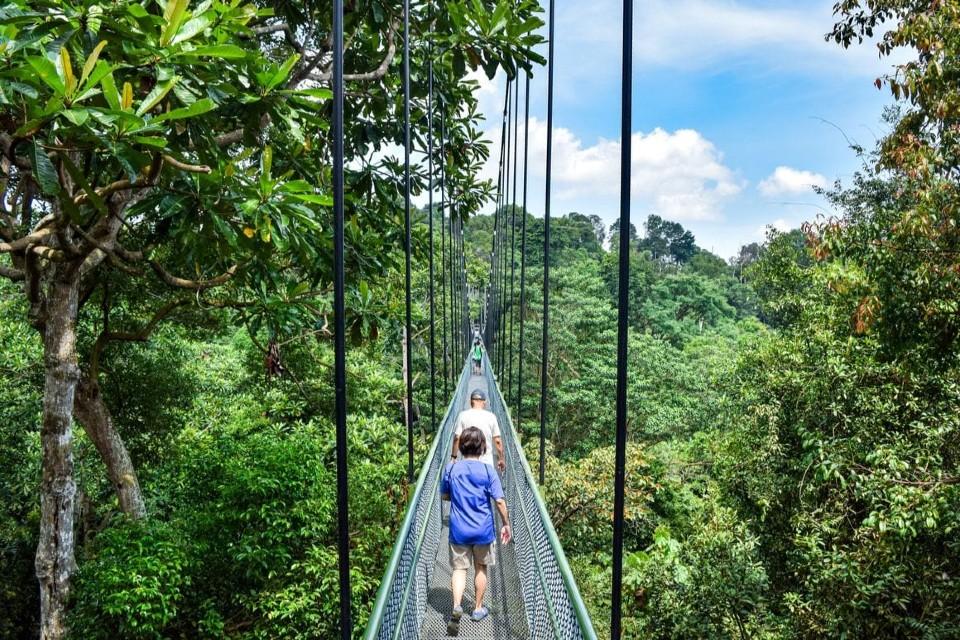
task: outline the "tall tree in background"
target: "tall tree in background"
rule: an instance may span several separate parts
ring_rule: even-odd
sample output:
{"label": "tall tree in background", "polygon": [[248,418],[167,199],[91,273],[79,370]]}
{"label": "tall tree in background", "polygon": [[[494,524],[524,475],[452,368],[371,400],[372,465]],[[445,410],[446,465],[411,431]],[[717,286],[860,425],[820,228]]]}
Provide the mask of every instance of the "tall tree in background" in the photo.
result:
{"label": "tall tree in background", "polygon": [[757,284],[762,308],[780,330],[741,360],[734,386],[739,404],[716,466],[723,486],[757,533],[772,586],[797,638],[846,637],[946,638],[955,636],[960,615],[960,455],[960,390],[958,386],[960,271],[960,84],[960,2],[847,1],[836,4],[838,23],[829,37],[846,46],[878,35],[881,55],[906,46],[914,57],[876,85],[887,83],[899,104],[888,116],[893,127],[849,186],[827,194],[839,215],[806,226],[806,249],[790,234],[774,234],[747,275]]}
{"label": "tall tree in background", "polygon": [[645,236],[639,242],[639,249],[649,251],[654,259],[663,262],[671,262],[675,264],[683,264],[690,260],[696,252],[696,243],[692,232],[686,230],[678,223],[663,219],[659,216],[651,214],[644,223]]}

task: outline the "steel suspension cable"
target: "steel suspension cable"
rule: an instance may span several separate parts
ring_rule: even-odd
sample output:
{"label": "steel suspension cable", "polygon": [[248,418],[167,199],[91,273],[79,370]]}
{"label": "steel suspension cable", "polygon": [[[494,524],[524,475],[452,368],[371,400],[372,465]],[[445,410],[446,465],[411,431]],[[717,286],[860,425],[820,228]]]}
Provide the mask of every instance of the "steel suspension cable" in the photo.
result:
{"label": "steel suspension cable", "polygon": [[501,125],[501,140],[498,171],[496,205],[494,211],[494,220],[491,244],[490,263],[490,284],[488,330],[485,338],[488,342],[488,348],[493,346],[493,350],[490,354],[492,361],[496,362],[499,347],[496,343],[495,336],[497,328],[497,297],[499,293],[497,282],[499,271],[497,263],[498,253],[498,232],[502,202],[506,137],[506,128],[507,108],[509,97],[509,80],[504,100],[504,107]]}
{"label": "steel suspension cable", "polygon": [[507,270],[506,257],[507,215],[508,217],[507,204],[509,200],[510,184],[510,156],[512,128],[513,124],[509,107],[513,88],[513,80],[508,78],[507,87],[506,114],[507,112],[506,149],[504,179],[505,184],[503,202],[501,209],[501,227],[499,236],[500,240],[498,257],[500,266],[498,284],[501,292],[499,309],[498,334],[498,358],[497,375],[498,379],[502,379],[507,355],[507,345],[505,345],[506,331],[505,315],[506,311],[506,276]]}
{"label": "steel suspension cable", "polygon": [[[449,320],[450,324],[450,341],[451,379],[453,380],[456,375],[456,366],[455,351],[457,343],[455,303],[455,279],[454,262],[453,258],[456,252],[453,235],[453,223],[455,202],[449,197],[450,193],[445,193],[445,197],[449,211],[449,217],[447,229],[448,235],[448,242],[450,249],[448,253],[448,268],[450,276],[449,284],[450,288],[449,294],[450,298]],[[444,148],[444,159],[443,157],[444,168],[447,164],[446,151]],[[447,105],[444,103],[444,112],[446,112]]]}
{"label": "steel suspension cable", "polygon": [[549,307],[550,217],[552,165],[553,112],[555,36],[555,0],[549,0],[548,55],[547,123],[545,190],[544,225],[543,292],[541,367],[540,426],[539,441],[539,482],[543,485],[545,473],[545,439],[547,419],[547,388]]}
{"label": "steel suspension cable", "polygon": [[405,209],[404,213],[405,235],[405,332],[404,336],[405,348],[405,374],[406,396],[405,420],[407,429],[407,451],[408,457],[407,472],[408,482],[412,484],[414,479],[413,426],[412,340],[412,302],[411,266],[412,243],[411,210],[410,159],[411,150],[410,127],[410,39],[409,24],[410,0],[403,0],[403,30],[404,34],[403,57],[403,100],[404,122],[404,171]]}
{"label": "steel suspension cable", "polygon": [[333,0],[332,41],[333,48],[332,71],[333,112],[331,131],[332,135],[332,178],[334,226],[334,343],[335,361],[334,366],[338,535],[340,621],[340,635],[343,640],[350,640],[352,634],[350,568],[349,555],[348,484],[347,433],[346,425],[347,411],[346,384],[344,237],[344,142],[343,13],[343,0]]}
{"label": "steel suspension cable", "polygon": [[440,212],[441,216],[440,223],[441,251],[441,279],[440,283],[441,297],[442,345],[443,377],[444,398],[448,398],[450,378],[448,370],[448,361],[447,356],[448,350],[446,301],[446,281],[447,277],[446,260],[447,252],[445,230],[445,165],[444,161],[445,155],[445,131],[444,108],[440,108]]}
{"label": "steel suspension cable", "polygon": [[625,486],[625,460],[627,433],[627,384],[629,273],[632,139],[632,68],[633,0],[624,0],[623,5],[621,125],[621,163],[619,247],[618,316],[615,471],[614,486],[612,598],[611,609],[611,636],[613,640],[620,640],[622,633],[622,580]]}
{"label": "steel suspension cable", "polygon": [[526,231],[529,145],[530,74],[527,72],[525,87],[525,115],[523,165],[522,213],[521,234],[519,327],[519,336],[516,409],[515,423],[518,433],[522,433],[521,427],[522,416],[523,378],[524,346],[524,315],[526,304],[526,289],[525,282],[527,229]]}
{"label": "steel suspension cable", "polygon": [[507,79],[506,108],[506,139],[504,163],[504,192],[501,207],[498,258],[498,288],[500,292],[500,298],[498,320],[498,331],[499,356],[497,366],[498,378],[502,377],[505,363],[507,346],[505,340],[506,287],[506,248],[508,205],[510,186],[510,155],[513,123],[510,108],[511,99],[515,87],[512,79]]}
{"label": "steel suspension cable", "polygon": [[454,248],[451,254],[451,269],[455,277],[452,283],[453,287],[451,300],[453,329],[455,338],[456,351],[454,353],[454,363],[456,364],[462,338],[461,333],[459,308],[460,304],[460,279],[459,260],[460,248],[457,233],[457,227],[459,215],[455,210],[456,204],[456,192],[453,190],[451,199],[450,212],[451,217],[450,222],[451,244]]}
{"label": "steel suspension cable", "polygon": [[514,110],[513,114],[514,124],[513,133],[514,137],[513,146],[513,186],[511,207],[510,252],[510,297],[508,309],[509,316],[508,359],[507,391],[505,400],[509,408],[513,391],[514,329],[515,299],[516,229],[517,180],[518,136],[519,125],[518,116],[520,91],[518,79],[514,81],[517,87],[514,93]]}
{"label": "steel suspension cable", "polygon": [[[432,39],[428,38],[428,92],[427,96],[428,180],[428,227],[430,239],[429,248],[429,287],[430,315],[429,338],[430,342],[431,428],[437,429],[436,402],[436,363],[435,354],[436,348],[435,311],[434,226],[434,205],[433,201],[434,181],[433,169],[434,165],[433,131],[434,127],[433,110],[433,50]],[[432,34],[433,5],[431,0],[428,5],[429,20],[430,24],[429,29]]]}

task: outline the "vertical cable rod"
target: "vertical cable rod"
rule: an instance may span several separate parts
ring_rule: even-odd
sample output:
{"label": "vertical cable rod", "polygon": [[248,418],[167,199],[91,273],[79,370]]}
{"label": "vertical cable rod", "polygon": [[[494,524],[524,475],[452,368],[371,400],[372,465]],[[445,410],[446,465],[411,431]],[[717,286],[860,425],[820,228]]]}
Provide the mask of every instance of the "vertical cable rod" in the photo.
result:
{"label": "vertical cable rod", "polygon": [[[450,333],[450,358],[451,364],[450,371],[453,388],[456,389],[456,354],[458,342],[456,327],[456,319],[455,304],[456,294],[454,260],[456,249],[454,242],[453,230],[455,201],[451,198],[449,193],[445,192],[445,197],[449,211],[449,216],[447,229],[448,235],[448,243],[450,250],[448,254],[448,268],[450,276],[449,286],[450,306],[449,311]],[[446,151],[444,148],[444,168],[447,164]],[[441,125],[446,126],[443,119]],[[443,110],[446,112],[446,103]],[[444,185],[445,191],[448,185]]]}
{"label": "vertical cable rod", "polygon": [[516,410],[515,421],[517,432],[521,434],[523,385],[524,339],[524,314],[526,303],[525,271],[526,267],[526,238],[528,173],[529,143],[530,75],[527,72],[525,86],[525,115],[523,165],[523,171],[521,241],[520,274],[519,336]]}
{"label": "vertical cable rod", "polygon": [[508,350],[508,373],[506,379],[506,389],[505,400],[508,411],[513,393],[514,329],[515,301],[516,227],[517,181],[518,140],[519,122],[518,118],[520,89],[519,84],[519,77],[515,81],[516,89],[514,93],[514,107],[513,116],[514,124],[513,133],[514,137],[513,146],[513,185],[510,222],[511,226],[510,233],[510,282],[508,311],[509,315]]}
{"label": "vertical cable rod", "polygon": [[440,212],[441,216],[440,223],[441,249],[441,280],[440,284],[441,294],[442,347],[444,397],[448,398],[450,375],[448,369],[448,347],[446,298],[447,262],[446,257],[447,253],[445,227],[446,194],[445,189],[445,104],[440,109]]}
{"label": "vertical cable rod", "polygon": [[333,48],[332,71],[333,104],[332,141],[332,180],[334,207],[334,341],[335,361],[334,368],[338,533],[340,617],[340,635],[343,640],[350,640],[352,634],[350,568],[349,555],[348,486],[346,369],[345,352],[345,285],[344,262],[344,112],[343,45],[343,0],[333,0],[332,34]]}
{"label": "vertical cable rod", "polygon": [[504,162],[505,158],[507,106],[509,97],[509,79],[504,99],[504,109],[501,124],[501,141],[498,170],[497,193],[491,244],[490,263],[490,282],[488,302],[490,308],[488,312],[488,330],[485,339],[488,349],[493,346],[493,350],[490,354],[492,363],[497,361],[499,347],[495,338],[498,325],[497,320],[498,307],[497,300],[499,289],[497,285],[498,270],[498,232],[504,186]]}
{"label": "vertical cable rod", "polygon": [[[428,38],[428,90],[427,101],[428,183],[428,226],[430,239],[429,250],[429,284],[430,316],[429,337],[430,343],[431,425],[432,429],[437,429],[436,402],[436,370],[435,353],[436,349],[435,310],[434,219],[434,204],[433,200],[434,184],[434,159],[433,132],[434,128],[433,107],[433,48],[432,39]],[[432,34],[433,5],[431,0],[428,7],[430,25],[429,29]]]}
{"label": "vertical cable rod", "polygon": [[553,115],[555,33],[555,0],[549,0],[548,57],[547,124],[545,190],[544,227],[543,303],[542,322],[541,371],[540,420],[539,447],[539,482],[543,485],[545,474],[545,441],[547,418],[547,388],[549,308],[550,224],[550,218],[552,167]]}
{"label": "vertical cable rod", "polygon": [[620,640],[622,633],[622,581],[625,487],[625,462],[627,431],[627,385],[629,274],[632,139],[632,68],[633,0],[624,0],[623,5],[621,125],[621,160],[618,306],[617,380],[616,401],[616,435],[614,492],[611,625],[611,639]]}
{"label": "vertical cable rod", "polygon": [[508,94],[507,141],[505,167],[505,189],[501,220],[500,265],[501,306],[499,342],[502,346],[500,350],[500,359],[498,363],[498,382],[502,379],[506,366],[509,345],[506,344],[506,336],[507,324],[506,319],[507,303],[507,222],[509,215],[509,208],[511,153],[511,138],[513,127],[512,115],[509,109],[509,104],[513,94]]}
{"label": "vertical cable rod", "polygon": [[505,258],[507,205],[509,199],[510,151],[512,124],[509,106],[513,88],[513,80],[508,78],[506,86],[505,112],[506,132],[506,141],[504,163],[504,190],[501,207],[500,226],[498,233],[498,289],[499,293],[498,312],[498,331],[497,335],[498,357],[496,370],[498,381],[502,376],[507,355],[504,334],[505,325],[504,318],[506,306],[506,262]]}
{"label": "vertical cable rod", "polygon": [[406,404],[405,417],[407,432],[407,472],[408,482],[412,484],[414,479],[413,426],[412,342],[412,301],[411,266],[412,242],[411,213],[410,162],[411,145],[410,134],[410,41],[409,22],[410,0],[403,0],[403,28],[404,32],[403,61],[403,100],[404,122],[404,177],[405,203],[404,207],[405,239],[405,363]]}

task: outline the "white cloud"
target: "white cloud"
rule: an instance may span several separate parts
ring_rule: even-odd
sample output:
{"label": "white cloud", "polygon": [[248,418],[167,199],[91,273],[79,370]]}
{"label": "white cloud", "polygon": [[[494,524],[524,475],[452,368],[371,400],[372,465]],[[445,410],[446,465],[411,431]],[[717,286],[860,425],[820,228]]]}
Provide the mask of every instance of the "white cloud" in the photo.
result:
{"label": "white cloud", "polygon": [[[689,128],[670,132],[657,128],[649,132],[635,132],[632,137],[631,191],[635,210],[656,213],[666,218],[679,221],[720,219],[724,201],[738,194],[745,184],[724,164],[722,153],[700,133]],[[553,180],[552,195],[555,211],[564,212],[584,207],[615,210],[620,186],[620,141],[601,138],[591,145],[586,144],[567,128],[556,127],[553,136]],[[547,125],[539,119],[530,118],[530,176],[538,182],[544,176]],[[496,180],[497,160],[495,152],[486,166],[486,177]],[[488,140],[499,140],[500,132],[498,128],[487,132]],[[519,138],[522,144],[524,132],[521,127]],[[534,203],[540,199],[534,193]]]}
{"label": "white cloud", "polygon": [[[832,13],[833,0],[811,0],[760,5],[742,0],[650,0],[637,7],[634,32],[634,60],[638,71],[650,66],[689,69],[715,68],[753,60],[770,69],[799,69],[874,75],[891,64],[879,59],[876,49],[871,42],[845,50],[824,37],[836,21]],[[613,71],[618,73],[621,36],[621,4],[619,0],[595,0],[591,2],[575,2],[561,9],[558,18],[560,53],[575,52],[562,61],[576,67],[579,75],[597,73],[597,57],[617,63]],[[579,51],[591,51],[589,56],[577,55]]]}
{"label": "white cloud", "polygon": [[823,175],[809,171],[796,169],[786,166],[778,166],[770,176],[758,184],[758,190],[765,196],[776,196],[790,194],[803,194],[812,192],[813,187],[828,187],[828,179]]}

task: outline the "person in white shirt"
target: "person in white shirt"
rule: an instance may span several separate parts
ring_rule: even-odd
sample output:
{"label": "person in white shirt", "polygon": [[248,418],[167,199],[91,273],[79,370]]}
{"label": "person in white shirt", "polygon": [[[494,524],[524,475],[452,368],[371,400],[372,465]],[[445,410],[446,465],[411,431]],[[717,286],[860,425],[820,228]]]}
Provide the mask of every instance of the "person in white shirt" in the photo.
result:
{"label": "person in white shirt", "polygon": [[483,434],[486,441],[486,452],[479,458],[482,462],[493,466],[493,449],[495,445],[498,455],[498,468],[502,473],[505,469],[505,462],[500,429],[496,416],[486,409],[486,395],[481,389],[475,389],[471,394],[470,400],[471,408],[463,411],[458,416],[450,459],[456,461],[459,448],[459,440],[463,430],[469,427],[477,427]]}

